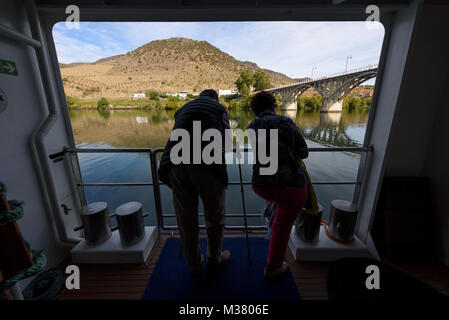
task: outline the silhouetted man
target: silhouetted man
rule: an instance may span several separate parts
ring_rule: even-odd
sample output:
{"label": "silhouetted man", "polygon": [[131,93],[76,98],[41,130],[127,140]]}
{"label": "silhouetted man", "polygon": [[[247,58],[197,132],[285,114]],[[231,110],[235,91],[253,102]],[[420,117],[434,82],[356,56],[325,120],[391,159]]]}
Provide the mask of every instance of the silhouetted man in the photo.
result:
{"label": "silhouetted man", "polygon": [[[159,174],[160,180],[172,188],[175,210],[183,247],[187,261],[194,275],[199,276],[203,273],[202,263],[203,257],[200,251],[199,242],[198,209],[198,196],[203,202],[208,241],[207,260],[208,270],[216,271],[230,262],[230,254],[228,250],[221,252],[224,234],[225,210],[225,191],[228,181],[223,149],[220,150],[221,163],[205,164],[202,158],[199,164],[197,156],[201,156],[205,143],[201,140],[202,133],[208,129],[216,129],[220,131],[222,139],[222,145],[224,146],[225,129],[229,129],[229,117],[226,108],[218,102],[218,96],[215,90],[209,89],[201,92],[199,97],[185,104],[175,114],[175,123],[172,134],[178,129],[185,129],[190,135],[190,149],[187,155],[189,159],[188,163],[174,164],[179,162],[171,158],[171,150],[180,141],[168,141],[160,163]],[[199,123],[201,127],[201,136],[196,136],[194,127],[198,128]],[[201,150],[193,148],[195,143],[201,145]]]}

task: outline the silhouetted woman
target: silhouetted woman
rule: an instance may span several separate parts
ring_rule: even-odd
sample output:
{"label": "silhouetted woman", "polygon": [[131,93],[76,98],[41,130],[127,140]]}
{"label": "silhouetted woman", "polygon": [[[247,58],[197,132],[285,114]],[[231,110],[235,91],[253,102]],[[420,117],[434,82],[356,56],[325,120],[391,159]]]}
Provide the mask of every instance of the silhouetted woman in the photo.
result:
{"label": "silhouetted woman", "polygon": [[[256,94],[252,99],[250,105],[257,117],[248,127],[254,129],[256,133],[256,141],[252,141],[252,147],[261,143],[266,143],[267,156],[270,149],[269,145],[270,129],[278,129],[278,156],[277,171],[271,175],[264,175],[259,169],[270,166],[267,164],[261,164],[255,153],[256,161],[253,166],[252,187],[256,194],[268,201],[274,201],[276,205],[276,211],[272,223],[272,230],[268,253],[267,265],[264,272],[266,277],[272,277],[283,273],[288,270],[288,265],[284,260],[285,255],[292,226],[298,214],[305,204],[307,197],[307,185],[304,173],[298,159],[308,158],[308,147],[297,125],[289,118],[276,114],[276,100],[272,94],[263,91]],[[262,142],[261,129],[266,129],[266,137]],[[269,155],[272,160],[274,155]]]}

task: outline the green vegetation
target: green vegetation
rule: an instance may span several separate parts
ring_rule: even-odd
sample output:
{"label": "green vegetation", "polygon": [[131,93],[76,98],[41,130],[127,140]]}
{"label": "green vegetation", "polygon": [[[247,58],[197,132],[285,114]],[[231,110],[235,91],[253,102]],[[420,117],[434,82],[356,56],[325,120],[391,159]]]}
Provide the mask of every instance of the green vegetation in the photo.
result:
{"label": "green vegetation", "polygon": [[230,100],[230,101],[228,105],[228,109],[238,109],[239,107],[239,103],[234,99]]}
{"label": "green vegetation", "polygon": [[70,96],[67,96],[66,94],[66,101],[68,108],[72,108],[76,106],[77,104],[78,106],[78,101],[74,98]]}
{"label": "green vegetation", "polygon": [[235,82],[241,96],[246,98],[254,87],[254,91],[259,91],[267,89],[273,86],[272,85],[267,73],[261,69],[257,70],[255,73],[250,69],[244,69],[241,73]]}
{"label": "green vegetation", "polygon": [[297,100],[297,104],[299,109],[319,110],[321,108],[322,102],[322,97],[318,95],[317,96],[309,97],[301,97]]}
{"label": "green vegetation", "polygon": [[267,73],[264,70],[260,69],[254,74],[254,85],[255,91],[259,91],[267,89],[272,87],[272,85],[269,78]]}
{"label": "green vegetation", "polygon": [[283,100],[281,96],[280,95],[276,95],[275,97],[276,99],[276,103],[278,108],[280,108],[282,106],[283,102]]}
{"label": "green vegetation", "polygon": [[246,69],[241,72],[241,73],[235,82],[235,84],[237,87],[242,98],[244,98],[248,97],[251,90],[255,82],[253,71],[250,69]]}
{"label": "green vegetation", "polygon": [[97,103],[97,110],[101,111],[108,110],[110,109],[109,104],[109,102],[106,98],[102,97]]}
{"label": "green vegetation", "polygon": [[146,95],[151,99],[149,100],[159,101],[159,93],[157,91],[152,90]]}
{"label": "green vegetation", "polygon": [[[365,109],[369,108],[371,104],[372,97],[347,97],[343,99],[343,109],[350,111],[358,109]],[[319,110],[322,105],[322,97],[318,95],[311,97],[301,97],[297,100],[297,104],[299,109],[310,110]]]}
{"label": "green vegetation", "polygon": [[178,97],[173,96],[169,96],[167,101],[165,109],[166,108],[168,110],[175,110],[179,108],[179,101]]}
{"label": "green vegetation", "polygon": [[239,95],[231,97],[234,99],[239,98],[238,101],[233,101],[231,107],[231,99],[227,99],[227,104],[223,104],[229,108],[234,108],[238,107],[245,108],[249,108],[250,100],[250,92],[254,89],[255,91],[259,91],[267,89],[272,87],[268,74],[264,70],[260,69],[254,73],[252,69],[244,69],[240,74],[235,83],[239,91]]}
{"label": "green vegetation", "polygon": [[371,107],[372,97],[368,96],[369,97],[348,97],[344,98],[343,103],[343,109],[350,111],[357,109],[362,109]]}

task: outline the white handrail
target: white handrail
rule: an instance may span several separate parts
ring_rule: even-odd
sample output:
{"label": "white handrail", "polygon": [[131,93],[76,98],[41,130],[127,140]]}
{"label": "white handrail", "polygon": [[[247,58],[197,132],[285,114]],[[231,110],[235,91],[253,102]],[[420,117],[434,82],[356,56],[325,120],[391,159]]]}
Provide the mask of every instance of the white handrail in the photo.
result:
{"label": "white handrail", "polygon": [[30,45],[35,48],[41,48],[41,42],[28,36],[0,24],[0,35],[2,35],[14,40]]}

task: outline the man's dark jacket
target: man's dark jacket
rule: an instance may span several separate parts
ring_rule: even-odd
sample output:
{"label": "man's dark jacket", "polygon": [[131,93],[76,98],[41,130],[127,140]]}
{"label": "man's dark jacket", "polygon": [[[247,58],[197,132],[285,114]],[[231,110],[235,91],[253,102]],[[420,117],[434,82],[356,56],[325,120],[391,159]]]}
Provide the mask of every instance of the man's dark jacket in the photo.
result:
{"label": "man's dark jacket", "polygon": [[[222,181],[226,187],[228,183],[228,177],[224,160],[224,153],[222,154],[222,164],[192,164],[193,148],[192,149],[193,137],[192,131],[193,125],[193,121],[201,121],[201,134],[206,130],[212,128],[218,129],[221,132],[223,140],[225,136],[225,129],[229,129],[229,118],[227,109],[214,99],[207,96],[200,96],[181,107],[175,114],[175,123],[173,129],[181,128],[187,130],[190,134],[190,155],[191,157],[189,165],[198,165],[204,167],[205,170],[212,170],[216,175],[218,179]],[[168,175],[168,171],[169,167],[174,165],[170,159],[170,152],[172,148],[179,141],[170,141],[170,138],[167,143],[161,159],[158,173],[160,181],[171,187]],[[201,150],[203,150],[204,145],[210,142],[203,142]],[[224,146],[224,139],[221,144]]]}
{"label": "man's dark jacket", "polygon": [[254,129],[256,133],[256,140],[258,140],[258,129],[266,129],[267,145],[267,153],[269,149],[269,129],[278,129],[278,169],[276,173],[272,175],[260,175],[260,168],[269,166],[267,165],[261,165],[256,156],[256,161],[253,168],[252,184],[258,187],[277,188],[283,189],[294,188],[300,188],[307,185],[306,179],[302,168],[298,158],[304,159],[308,157],[308,147],[297,125],[289,118],[284,116],[278,115],[271,111],[265,111],[256,119],[249,124],[248,127]]}

